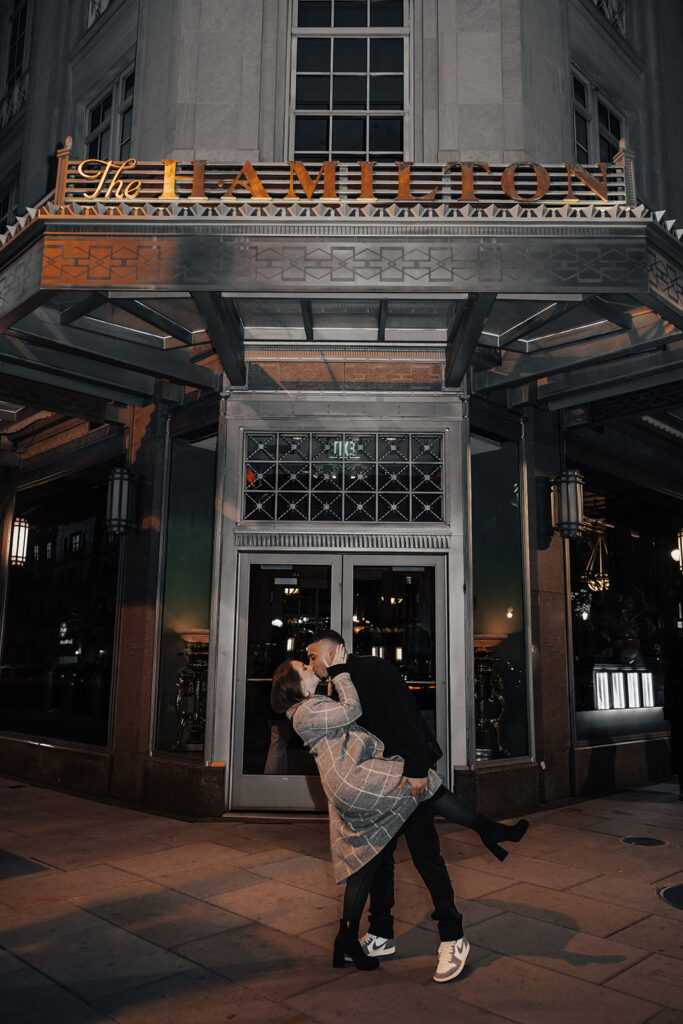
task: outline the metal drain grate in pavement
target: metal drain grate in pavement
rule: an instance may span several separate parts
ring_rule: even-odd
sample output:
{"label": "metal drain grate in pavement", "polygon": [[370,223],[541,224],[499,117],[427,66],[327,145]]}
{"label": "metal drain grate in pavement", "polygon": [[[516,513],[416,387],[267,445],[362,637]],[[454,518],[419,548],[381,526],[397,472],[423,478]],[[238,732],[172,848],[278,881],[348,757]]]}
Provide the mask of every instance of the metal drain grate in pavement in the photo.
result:
{"label": "metal drain grate in pavement", "polygon": [[658,891],[659,896],[669,904],[678,909],[683,909],[683,885],[679,884],[665,887]]}
{"label": "metal drain grate in pavement", "polygon": [[666,845],[665,841],[663,840],[650,837],[625,837],[621,840],[625,843],[630,845],[650,847],[656,847]]}

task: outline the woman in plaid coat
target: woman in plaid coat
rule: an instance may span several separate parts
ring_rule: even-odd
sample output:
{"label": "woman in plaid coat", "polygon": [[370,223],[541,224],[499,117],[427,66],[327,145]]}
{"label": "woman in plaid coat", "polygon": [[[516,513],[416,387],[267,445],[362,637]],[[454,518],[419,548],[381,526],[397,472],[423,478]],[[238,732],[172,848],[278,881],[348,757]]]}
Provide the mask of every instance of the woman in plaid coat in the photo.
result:
{"label": "woman in plaid coat", "polygon": [[[362,714],[362,708],[349,673],[336,674],[332,681],[339,701],[315,694],[320,679],[309,665],[294,660],[284,662],[276,671],[270,700],[276,712],[286,712],[296,731],[313,754],[330,807],[330,833],[333,868],[337,883],[347,882],[344,899],[344,914],[335,943],[333,966],[344,966],[346,954],[359,969],[371,970],[379,966],[377,960],[365,955],[358,941],[359,922],[379,860],[380,852],[399,830],[421,801],[431,799],[433,809],[448,820],[475,828],[488,848],[501,859],[506,853],[496,844],[501,841],[519,841],[529,824],[523,821],[512,827],[497,824],[472,811],[445,788],[436,772],[429,769],[426,794],[415,797],[404,783],[404,761],[400,756],[383,757],[384,746],[379,739],[355,723]],[[345,664],[348,654],[341,644],[327,666]]]}

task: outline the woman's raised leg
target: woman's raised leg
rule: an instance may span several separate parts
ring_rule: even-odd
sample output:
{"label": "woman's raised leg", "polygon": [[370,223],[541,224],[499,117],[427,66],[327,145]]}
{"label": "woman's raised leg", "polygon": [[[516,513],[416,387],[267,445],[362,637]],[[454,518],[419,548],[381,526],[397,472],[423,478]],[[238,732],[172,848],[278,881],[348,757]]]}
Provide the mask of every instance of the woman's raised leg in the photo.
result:
{"label": "woman's raised leg", "polygon": [[430,802],[432,809],[450,821],[473,829],[479,836],[484,846],[502,862],[509,853],[497,844],[501,842],[519,842],[526,832],[529,824],[526,819],[520,819],[513,827],[503,824],[477,813],[443,786],[442,785]]}

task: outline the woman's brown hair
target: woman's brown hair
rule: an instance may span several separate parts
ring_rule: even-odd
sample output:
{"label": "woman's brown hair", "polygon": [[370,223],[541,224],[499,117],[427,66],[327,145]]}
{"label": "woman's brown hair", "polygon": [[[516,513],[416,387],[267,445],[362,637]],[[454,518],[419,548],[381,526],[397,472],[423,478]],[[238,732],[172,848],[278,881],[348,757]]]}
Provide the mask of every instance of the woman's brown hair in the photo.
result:
{"label": "woman's brown hair", "polygon": [[274,674],[271,692],[271,706],[276,713],[284,713],[291,707],[303,699],[299,674],[289,659],[279,665]]}

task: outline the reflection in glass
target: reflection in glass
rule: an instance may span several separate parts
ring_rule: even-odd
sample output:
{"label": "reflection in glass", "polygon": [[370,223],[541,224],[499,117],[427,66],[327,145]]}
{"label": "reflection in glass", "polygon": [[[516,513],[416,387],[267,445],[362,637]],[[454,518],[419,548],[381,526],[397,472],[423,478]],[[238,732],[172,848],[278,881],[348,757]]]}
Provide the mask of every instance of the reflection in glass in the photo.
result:
{"label": "reflection in glass", "polygon": [[675,649],[679,630],[681,590],[681,573],[670,553],[680,517],[680,501],[605,477],[593,481],[589,472],[584,492],[585,532],[570,544],[572,635],[576,740],[587,743],[610,743],[629,736],[666,730],[663,714],[665,667]]}
{"label": "reflection in glass", "polygon": [[205,725],[214,521],[216,434],[200,440],[174,439],[172,447],[163,616],[159,674],[157,719],[157,749],[196,755],[203,750]]}
{"label": "reflection in glass", "polygon": [[385,566],[355,566],[353,580],[353,653],[381,657],[394,662],[413,692],[424,715],[433,731],[436,732],[435,619],[435,571],[433,566],[417,567]]}
{"label": "reflection in glass", "polygon": [[297,116],[295,128],[295,148],[298,159],[304,150],[327,151],[329,143],[329,119],[325,117],[305,117]]}
{"label": "reflection in glass", "polygon": [[529,753],[523,591],[523,565],[519,489],[518,449],[516,442],[501,442],[473,435],[471,441],[473,604],[475,660],[475,692],[476,754],[478,761],[525,755]]}
{"label": "reflection in glass", "polygon": [[400,38],[377,38],[371,40],[370,57],[370,72],[403,72],[404,41]]}
{"label": "reflection in glass", "polygon": [[276,714],[270,707],[270,688],[275,668],[287,658],[307,661],[306,647],[312,635],[330,626],[330,600],[331,568],[327,566],[295,565],[252,565],[250,571],[244,737],[243,772],[249,774],[316,775],[315,761],[305,749],[285,716]]}
{"label": "reflection in glass", "polygon": [[365,76],[355,76],[349,75],[343,76],[335,75],[333,90],[333,107],[337,109],[364,109],[366,105],[366,98],[367,80]]}
{"label": "reflection in glass", "polygon": [[337,38],[334,42],[334,51],[333,68],[335,72],[366,72],[367,52],[367,39]]}
{"label": "reflection in glass", "polygon": [[298,25],[302,27],[320,27],[329,26],[331,22],[331,0],[299,0],[298,9]]}
{"label": "reflection in glass", "polygon": [[301,72],[327,72],[330,68],[330,59],[331,41],[327,38],[302,38],[298,40],[297,55],[297,70]]}
{"label": "reflection in glass", "polygon": [[312,109],[329,109],[330,75],[297,75],[296,90],[296,106]]}
{"label": "reflection in glass", "polygon": [[9,565],[4,645],[0,662],[0,720],[4,730],[101,746],[107,745],[111,679],[115,638],[115,618],[119,549],[119,540],[110,536],[105,526],[107,478],[113,463],[108,463],[17,494],[14,519],[22,517],[29,523],[28,556],[23,565]]}

